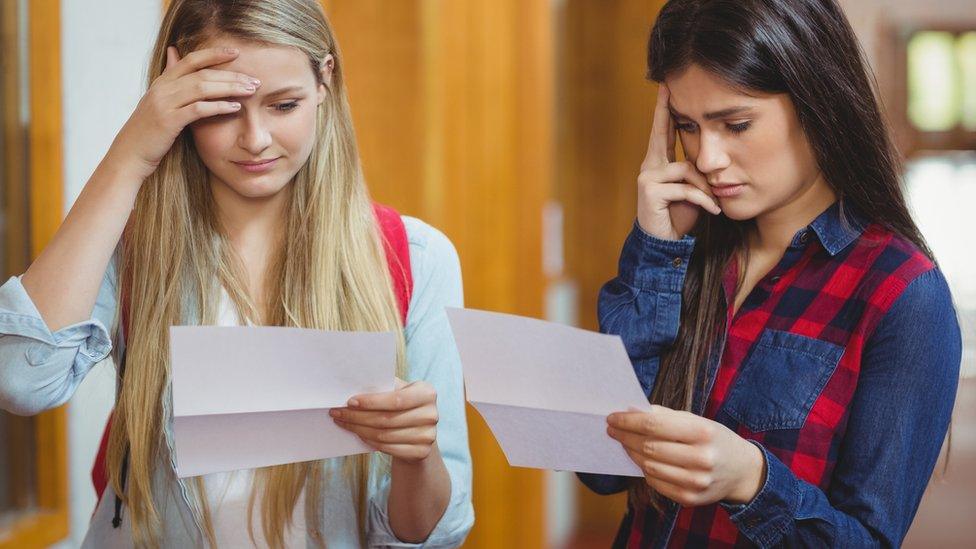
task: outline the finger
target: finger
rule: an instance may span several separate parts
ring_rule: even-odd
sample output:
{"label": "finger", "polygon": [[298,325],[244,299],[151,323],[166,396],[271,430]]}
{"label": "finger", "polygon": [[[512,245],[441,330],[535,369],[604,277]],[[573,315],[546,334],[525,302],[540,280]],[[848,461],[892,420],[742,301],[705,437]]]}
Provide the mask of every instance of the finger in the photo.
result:
{"label": "finger", "polygon": [[429,425],[434,425],[438,423],[438,414],[435,406],[424,406],[408,410],[396,412],[352,409],[348,408],[333,408],[330,412],[331,416],[347,423],[387,429]]}
{"label": "finger", "polygon": [[669,139],[668,133],[672,126],[669,122],[671,117],[668,107],[669,103],[669,90],[665,85],[659,85],[657,99],[654,111],[652,126],[647,153],[642,167],[660,165],[668,162],[669,158],[673,158],[673,151],[669,154],[668,149],[669,143],[673,143],[673,137]]}
{"label": "finger", "polygon": [[649,459],[645,459],[641,467],[647,477],[662,481],[687,490],[703,490],[707,488],[706,475],[701,472],[688,470],[679,466]]}
{"label": "finger", "polygon": [[381,444],[408,444],[413,445],[422,444],[431,445],[436,439],[436,429],[430,426],[413,427],[402,429],[380,429],[359,425],[346,423],[335,419],[337,425],[354,433],[364,439]]}
{"label": "finger", "polygon": [[246,74],[233,71],[218,69],[214,69],[204,68],[184,77],[185,78],[193,78],[199,81],[228,82],[237,82],[259,86],[261,82],[256,78]]}
{"label": "finger", "polygon": [[181,108],[176,111],[176,118],[183,127],[187,126],[191,123],[204,118],[215,116],[235,113],[240,111],[241,105],[239,102],[229,101],[200,101]]}
{"label": "finger", "polygon": [[672,410],[662,406],[653,405],[650,412],[624,412],[611,414],[608,418],[609,425],[613,428],[651,436],[655,439],[689,443],[700,442],[709,437],[712,426],[710,421],[693,414],[686,412]]}
{"label": "finger", "polygon": [[235,48],[214,47],[198,50],[191,52],[177,62],[172,68],[172,74],[175,79],[192,73],[200,69],[210,66],[228,62],[236,58],[239,54],[239,50]]}
{"label": "finger", "polygon": [[183,107],[199,101],[240,97],[245,97],[255,94],[256,86],[240,82],[217,82],[200,80],[194,83],[183,80],[173,95],[172,100],[177,108]]}
{"label": "finger", "polygon": [[698,447],[683,443],[656,439],[643,435],[608,427],[608,434],[613,438],[619,441],[626,449],[649,459],[687,468],[692,468],[698,470],[709,470],[713,465]]}
{"label": "finger", "polygon": [[651,168],[642,173],[641,176],[660,183],[673,182],[687,182],[693,184],[711,197],[712,193],[706,177],[689,161],[683,161],[681,162],[672,162],[665,165]]}
{"label": "finger", "polygon": [[173,46],[168,46],[166,49],[166,63],[164,69],[164,73],[168,71],[179,62],[180,58],[177,49]]}
{"label": "finger", "polygon": [[646,483],[658,493],[667,498],[677,503],[684,505],[691,505],[689,490],[682,487],[653,477],[645,477]]}
{"label": "finger", "polygon": [[673,203],[685,201],[697,205],[714,215],[721,214],[721,208],[718,203],[699,188],[691,184],[666,184],[656,191],[657,198],[664,202],[663,206],[667,206]]}
{"label": "finger", "polygon": [[385,453],[393,457],[413,461],[425,459],[431,454],[433,447],[428,445],[385,444],[377,443],[372,443],[364,439],[364,442],[378,451]]}
{"label": "finger", "polygon": [[355,396],[349,400],[348,404],[350,408],[366,410],[380,410],[395,411],[406,410],[419,407],[436,401],[436,392],[430,384],[420,381],[405,386],[401,389],[388,392],[360,395]]}

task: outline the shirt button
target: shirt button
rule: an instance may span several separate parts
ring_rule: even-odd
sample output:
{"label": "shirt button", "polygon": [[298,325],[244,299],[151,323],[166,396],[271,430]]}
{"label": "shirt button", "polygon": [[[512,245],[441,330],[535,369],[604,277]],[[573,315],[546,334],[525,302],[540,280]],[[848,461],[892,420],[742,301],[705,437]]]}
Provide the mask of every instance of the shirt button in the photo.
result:
{"label": "shirt button", "polygon": [[800,235],[800,243],[805,244],[809,241],[809,231],[806,231]]}
{"label": "shirt button", "polygon": [[680,268],[682,266],[683,262],[682,258],[678,257],[674,258],[672,262],[672,266],[676,268]]}
{"label": "shirt button", "polygon": [[781,275],[775,275],[770,278],[770,282],[774,283],[778,282],[781,278]]}

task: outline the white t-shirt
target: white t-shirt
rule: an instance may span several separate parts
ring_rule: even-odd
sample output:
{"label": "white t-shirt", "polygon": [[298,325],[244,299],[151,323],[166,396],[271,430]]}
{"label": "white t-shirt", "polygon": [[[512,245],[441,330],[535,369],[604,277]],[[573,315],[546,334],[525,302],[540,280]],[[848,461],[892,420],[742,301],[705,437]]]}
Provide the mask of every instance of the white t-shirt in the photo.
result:
{"label": "white t-shirt", "polygon": [[[241,470],[205,475],[204,480],[217,541],[219,547],[250,547],[255,546],[263,548],[269,547],[263,535],[261,519],[261,501],[259,496],[255,501],[253,511],[253,543],[248,528],[248,507],[253,482],[253,470]],[[306,540],[306,523],[304,509],[305,494],[303,489],[295,508],[292,525],[285,532],[285,547],[304,547]],[[236,307],[226,291],[222,290],[220,307],[217,322],[219,326],[240,326]]]}

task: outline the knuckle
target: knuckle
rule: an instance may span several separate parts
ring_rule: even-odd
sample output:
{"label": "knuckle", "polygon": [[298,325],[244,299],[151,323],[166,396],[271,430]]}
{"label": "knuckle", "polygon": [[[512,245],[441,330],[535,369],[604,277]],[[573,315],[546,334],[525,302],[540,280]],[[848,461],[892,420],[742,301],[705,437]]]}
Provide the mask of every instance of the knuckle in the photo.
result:
{"label": "knuckle", "polygon": [[652,441],[645,441],[643,444],[643,452],[647,455],[653,456],[658,454],[659,450],[659,446],[656,442]]}
{"label": "knuckle", "polygon": [[650,460],[645,460],[643,466],[643,470],[647,473],[653,476],[653,475],[657,474],[659,468],[657,464]]}
{"label": "knuckle", "polygon": [[699,465],[702,467],[710,470],[714,468],[716,464],[716,458],[715,453],[713,449],[710,448],[703,451],[700,456],[699,461]]}

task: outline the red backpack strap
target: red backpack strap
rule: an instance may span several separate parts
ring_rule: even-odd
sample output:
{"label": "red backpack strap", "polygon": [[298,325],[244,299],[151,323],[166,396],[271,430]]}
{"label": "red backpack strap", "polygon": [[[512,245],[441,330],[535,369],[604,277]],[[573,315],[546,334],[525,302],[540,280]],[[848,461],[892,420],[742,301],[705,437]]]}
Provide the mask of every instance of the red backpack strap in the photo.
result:
{"label": "red backpack strap", "polygon": [[405,227],[401,217],[398,212],[391,208],[374,202],[373,208],[380,229],[392,281],[394,293],[397,299],[402,323],[406,326],[406,320],[413,289],[413,283],[409,251],[409,245]]}
{"label": "red backpack strap", "polygon": [[[91,472],[91,476],[97,499],[100,500],[108,483],[107,458],[107,448],[114,409],[110,413],[107,420]],[[121,353],[117,353],[121,363],[116,365],[120,378],[124,371],[125,357],[125,346],[126,336],[129,330],[129,294],[127,282],[123,280],[120,295],[120,338],[123,349]]]}
{"label": "red backpack strap", "polygon": [[[400,215],[392,208],[375,203],[373,208],[382,239],[394,290],[402,323],[405,325],[413,288],[413,283],[409,252],[409,245],[405,227]],[[108,483],[108,475],[106,466],[107,448],[112,416],[110,415],[103,433],[91,474],[97,497],[99,501]],[[121,337],[124,346],[125,335],[128,330],[129,302],[128,293],[124,285],[120,296],[121,304],[120,311],[122,332]]]}

